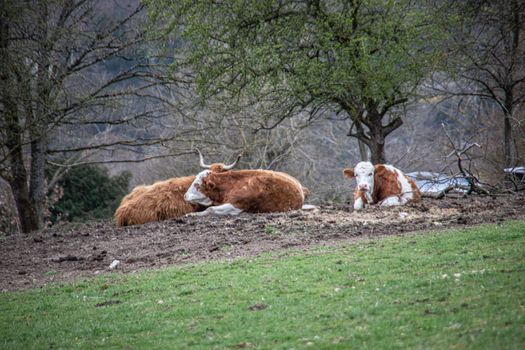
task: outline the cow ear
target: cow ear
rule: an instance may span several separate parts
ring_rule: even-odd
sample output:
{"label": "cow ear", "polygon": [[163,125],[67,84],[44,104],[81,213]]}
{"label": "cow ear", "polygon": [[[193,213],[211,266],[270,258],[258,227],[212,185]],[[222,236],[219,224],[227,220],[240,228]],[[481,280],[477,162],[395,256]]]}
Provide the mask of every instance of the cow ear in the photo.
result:
{"label": "cow ear", "polygon": [[376,164],[374,167],[374,173],[379,175],[384,173],[386,169],[386,167],[382,164]]}
{"label": "cow ear", "polygon": [[353,169],[349,168],[347,168],[343,170],[344,177],[345,176],[349,178],[351,178],[355,177],[355,175]]}

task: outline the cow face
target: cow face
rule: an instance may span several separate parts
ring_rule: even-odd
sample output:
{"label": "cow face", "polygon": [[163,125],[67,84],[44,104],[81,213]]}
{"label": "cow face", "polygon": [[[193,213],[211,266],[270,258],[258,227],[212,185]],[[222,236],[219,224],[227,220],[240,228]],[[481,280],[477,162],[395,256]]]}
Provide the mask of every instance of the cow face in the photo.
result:
{"label": "cow face", "polygon": [[372,193],[374,188],[374,167],[372,163],[368,162],[359,162],[354,169],[344,169],[344,175],[350,178],[356,178],[357,187],[358,191]]}
{"label": "cow face", "polygon": [[374,175],[375,171],[373,164],[369,162],[359,162],[354,169],[349,168],[343,170],[344,175],[350,179],[355,178],[357,183],[356,192],[356,199],[354,205],[354,209],[362,209],[365,203],[371,204],[373,203],[372,194],[374,190]]}
{"label": "cow face", "polygon": [[210,206],[213,204],[212,200],[200,191],[202,185],[206,178],[212,171],[208,170],[204,170],[198,174],[193,182],[185,194],[184,199],[188,202],[194,204],[199,204],[205,206]]}

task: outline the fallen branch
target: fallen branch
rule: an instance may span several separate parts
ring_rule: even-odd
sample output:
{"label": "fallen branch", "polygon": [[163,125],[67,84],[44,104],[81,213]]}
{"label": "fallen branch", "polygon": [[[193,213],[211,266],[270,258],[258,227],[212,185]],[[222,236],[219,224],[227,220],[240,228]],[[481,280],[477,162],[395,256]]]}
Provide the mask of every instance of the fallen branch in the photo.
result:
{"label": "fallen branch", "polygon": [[448,193],[458,188],[458,186],[452,185],[451,185],[439,192],[431,193],[433,192],[428,192],[422,193],[422,197],[427,198],[437,199],[441,199],[445,197]]}

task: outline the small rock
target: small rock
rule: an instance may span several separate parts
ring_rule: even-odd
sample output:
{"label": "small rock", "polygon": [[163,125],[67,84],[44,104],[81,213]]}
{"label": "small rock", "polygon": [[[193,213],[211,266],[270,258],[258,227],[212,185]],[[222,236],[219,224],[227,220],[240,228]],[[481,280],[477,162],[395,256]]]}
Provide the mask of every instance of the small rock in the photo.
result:
{"label": "small rock", "polygon": [[402,219],[406,218],[409,214],[406,212],[400,212],[399,215],[400,218]]}
{"label": "small rock", "polygon": [[459,216],[457,219],[457,223],[460,224],[467,224],[467,222],[468,222],[466,218],[462,216]]}
{"label": "small rock", "polygon": [[257,303],[249,307],[249,310],[253,311],[262,310],[266,308],[267,308],[268,305],[267,305],[263,303]]}
{"label": "small rock", "polygon": [[95,307],[100,308],[98,307],[103,307],[113,305],[121,304],[122,302],[119,300],[108,300],[108,301],[100,303],[95,304]]}
{"label": "small rock", "polygon": [[107,251],[103,250],[98,253],[98,254],[91,256],[91,260],[96,261],[101,261],[106,257]]}
{"label": "small rock", "polygon": [[113,269],[117,268],[120,264],[121,263],[120,261],[115,259],[109,266],[109,269]]}
{"label": "small rock", "polygon": [[301,209],[302,210],[315,210],[319,211],[319,207],[314,205],[306,204],[304,204]]}
{"label": "small rock", "polygon": [[69,254],[68,254],[64,256],[59,256],[52,258],[51,257],[51,261],[60,263],[66,261],[80,261],[84,259],[83,257],[79,257]]}

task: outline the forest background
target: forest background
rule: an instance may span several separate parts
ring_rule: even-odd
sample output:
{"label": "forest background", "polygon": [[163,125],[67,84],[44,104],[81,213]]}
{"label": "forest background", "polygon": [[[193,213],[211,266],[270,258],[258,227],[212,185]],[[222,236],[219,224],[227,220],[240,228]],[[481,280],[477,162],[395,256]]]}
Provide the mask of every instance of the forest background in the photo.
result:
{"label": "forest background", "polygon": [[200,171],[194,148],[199,147],[209,161],[229,162],[242,153],[240,168],[262,168],[289,172],[311,190],[311,203],[342,202],[352,197],[340,170],[364,159],[393,164],[406,171],[427,171],[457,175],[457,159],[450,150],[465,149],[465,166],[479,181],[501,189],[516,190],[516,185],[505,176],[504,169],[524,166],[525,140],[525,5],[522,1],[414,0],[384,1],[367,0],[333,1],[200,1],[72,0],[0,1],[0,234],[28,232],[66,221],[81,221],[111,217],[122,196],[135,186]]}

